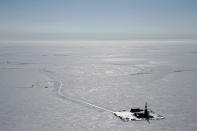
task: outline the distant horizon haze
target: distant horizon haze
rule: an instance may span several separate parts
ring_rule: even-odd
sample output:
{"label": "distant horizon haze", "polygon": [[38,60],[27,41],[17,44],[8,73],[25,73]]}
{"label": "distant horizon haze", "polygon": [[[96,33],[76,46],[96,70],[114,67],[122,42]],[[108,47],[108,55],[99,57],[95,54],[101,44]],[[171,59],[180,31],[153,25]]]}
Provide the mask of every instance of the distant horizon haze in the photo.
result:
{"label": "distant horizon haze", "polygon": [[34,1],[30,0],[19,0],[15,1],[9,0],[2,0],[0,3],[0,41],[41,41],[63,41],[67,40],[78,41],[90,41],[95,40],[99,41],[108,40],[106,41],[113,40],[121,41],[136,40],[140,41],[147,40],[167,40],[192,41],[197,40],[197,1],[195,0],[152,0],[88,0],[38,0]]}

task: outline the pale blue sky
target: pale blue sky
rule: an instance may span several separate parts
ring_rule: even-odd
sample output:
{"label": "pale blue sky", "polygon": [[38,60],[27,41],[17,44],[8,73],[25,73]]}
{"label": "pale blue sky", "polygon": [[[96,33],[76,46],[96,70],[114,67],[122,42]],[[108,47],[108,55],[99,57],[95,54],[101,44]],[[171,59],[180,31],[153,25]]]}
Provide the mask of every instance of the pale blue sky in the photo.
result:
{"label": "pale blue sky", "polygon": [[187,39],[195,39],[197,35],[197,0],[0,0],[0,39],[11,39],[15,40],[30,39],[92,39],[138,39],[161,38],[169,39],[173,38],[180,39],[186,38]]}

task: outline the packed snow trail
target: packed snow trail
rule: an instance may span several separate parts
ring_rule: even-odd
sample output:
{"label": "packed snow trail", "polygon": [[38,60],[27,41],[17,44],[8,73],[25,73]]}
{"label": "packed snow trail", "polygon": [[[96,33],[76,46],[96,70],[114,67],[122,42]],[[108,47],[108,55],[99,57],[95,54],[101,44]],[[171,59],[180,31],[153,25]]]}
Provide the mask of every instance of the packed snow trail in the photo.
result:
{"label": "packed snow trail", "polygon": [[84,104],[90,107],[92,107],[96,109],[101,109],[99,110],[106,111],[112,113],[114,113],[114,111],[110,110],[100,106],[90,103],[84,100],[82,100],[78,98],[74,98],[67,96],[64,95],[64,93],[63,95],[61,91],[63,86],[62,80],[56,81],[54,76],[56,76],[56,74],[52,71],[48,70],[44,68],[45,69],[40,69],[41,72],[45,72],[43,73],[46,74],[50,78],[59,83],[59,88],[58,86],[57,93],[58,97],[64,100],[68,100],[73,102],[76,103],[80,104]]}
{"label": "packed snow trail", "polygon": [[76,99],[68,97],[62,94],[61,91],[61,90],[63,86],[62,80],[60,80],[59,83],[60,85],[58,89],[58,93],[57,91],[59,97],[63,99],[66,99],[76,103],[80,103],[85,104],[87,105],[95,108],[98,109],[112,113],[114,113],[114,111],[110,110],[100,106],[90,103],[84,100],[82,100],[75,98]]}

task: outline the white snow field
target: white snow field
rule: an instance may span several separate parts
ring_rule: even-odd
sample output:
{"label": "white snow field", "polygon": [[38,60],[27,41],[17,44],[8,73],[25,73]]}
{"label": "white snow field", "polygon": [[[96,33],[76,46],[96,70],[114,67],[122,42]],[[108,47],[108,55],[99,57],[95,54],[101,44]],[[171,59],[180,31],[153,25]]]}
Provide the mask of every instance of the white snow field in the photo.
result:
{"label": "white snow field", "polygon": [[[193,131],[197,129],[197,106],[196,102],[197,98],[197,43],[191,44],[170,43],[124,44],[82,44],[48,45],[10,45],[5,43],[0,46],[0,130],[3,131],[96,131],[123,131],[127,130],[164,131]],[[159,120],[154,120],[149,123],[146,121],[133,121],[123,122],[112,113],[124,110],[129,110],[133,107],[137,107],[144,108],[145,102],[148,102],[150,108],[156,113],[165,117],[165,119]]]}

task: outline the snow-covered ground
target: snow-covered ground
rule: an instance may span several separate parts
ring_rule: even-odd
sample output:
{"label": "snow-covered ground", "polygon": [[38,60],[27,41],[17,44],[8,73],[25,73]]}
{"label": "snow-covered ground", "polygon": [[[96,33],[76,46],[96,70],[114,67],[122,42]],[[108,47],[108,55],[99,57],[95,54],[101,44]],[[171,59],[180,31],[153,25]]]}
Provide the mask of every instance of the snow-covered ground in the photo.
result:
{"label": "snow-covered ground", "polygon": [[[196,103],[197,95],[197,44],[161,43],[153,44],[85,44],[75,45],[69,44],[53,46],[43,46],[5,45],[0,45],[0,130],[5,131],[55,131],[53,130],[63,131],[67,130],[72,131],[78,130],[83,131],[93,130],[98,131],[103,131],[116,130],[120,131],[129,130],[148,130],[153,131],[164,130],[181,131],[197,129],[197,107]],[[150,124],[145,121],[134,121],[124,122],[113,115],[113,112],[124,110],[128,110],[132,107],[144,107],[145,102],[148,102],[150,108],[157,113],[165,117],[165,119],[156,121],[150,121]]]}

